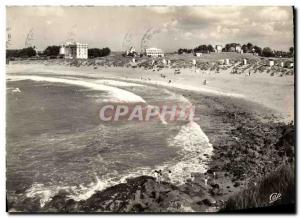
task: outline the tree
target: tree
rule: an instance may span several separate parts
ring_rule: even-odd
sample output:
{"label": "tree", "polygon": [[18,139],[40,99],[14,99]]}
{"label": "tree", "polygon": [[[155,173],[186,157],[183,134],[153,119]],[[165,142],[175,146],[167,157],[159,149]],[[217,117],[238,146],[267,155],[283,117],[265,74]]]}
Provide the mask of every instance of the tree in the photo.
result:
{"label": "tree", "polygon": [[290,55],[293,56],[294,56],[294,47],[290,47],[289,50]]}
{"label": "tree", "polygon": [[251,43],[247,43],[247,48],[249,52],[252,52],[253,46],[253,44]]}
{"label": "tree", "polygon": [[47,56],[57,56],[59,55],[60,47],[61,46],[51,45],[53,46],[49,46],[45,49],[43,53]]}
{"label": "tree", "polygon": [[22,49],[21,48],[20,54],[19,52],[20,57],[29,57],[36,56],[36,52],[34,48],[30,47]]}
{"label": "tree", "polygon": [[205,53],[214,52],[214,47],[211,45],[199,45],[199,46],[193,49],[193,50],[195,53],[198,52]]}
{"label": "tree", "polygon": [[207,47],[209,52],[214,52],[215,50],[213,46],[212,45],[208,45]]}
{"label": "tree", "polygon": [[108,56],[110,53],[111,52],[109,48],[107,47],[105,48],[100,49],[98,48],[94,48],[88,49],[88,57],[91,58],[101,57]]}
{"label": "tree", "polygon": [[238,43],[229,43],[225,45],[225,51],[229,52],[230,51],[235,51],[236,46],[240,46],[240,44]]}
{"label": "tree", "polygon": [[6,50],[6,56],[7,58],[18,57],[23,57],[23,58],[36,56],[36,52],[34,48],[30,47],[26,48],[13,50]]}
{"label": "tree", "polygon": [[259,55],[262,55],[262,48],[258,47],[260,46],[255,46],[253,47],[255,52],[256,53]]}
{"label": "tree", "polygon": [[262,50],[262,56],[267,57],[273,57],[274,55],[273,51],[270,49],[272,48],[266,47]]}
{"label": "tree", "polygon": [[178,54],[189,53],[193,52],[192,51],[192,49],[181,48],[178,50]]}
{"label": "tree", "polygon": [[108,56],[111,52],[111,50],[107,47],[106,47],[102,49],[102,56]]}
{"label": "tree", "polygon": [[6,52],[6,58],[12,58],[19,57],[19,51],[21,50],[11,49],[7,49]]}
{"label": "tree", "polygon": [[248,53],[248,49],[247,45],[243,44],[245,45],[242,45],[241,49],[243,50],[243,53]]}

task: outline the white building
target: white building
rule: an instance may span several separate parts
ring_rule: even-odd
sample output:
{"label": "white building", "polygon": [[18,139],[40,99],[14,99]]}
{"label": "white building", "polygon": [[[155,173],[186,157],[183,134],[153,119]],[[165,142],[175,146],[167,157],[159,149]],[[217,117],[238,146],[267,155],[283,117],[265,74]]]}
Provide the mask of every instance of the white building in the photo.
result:
{"label": "white building", "polygon": [[284,67],[284,62],[282,62],[284,61],[280,62],[280,66],[283,67]]}
{"label": "white building", "polygon": [[196,66],[196,60],[194,58],[192,61],[192,65],[195,66]]}
{"label": "white building", "polygon": [[242,49],[240,45],[236,45],[235,50],[237,53],[242,53]]}
{"label": "white building", "polygon": [[88,46],[89,45],[76,42],[66,42],[65,44],[61,45],[60,51],[60,55],[64,55],[64,58],[69,59],[87,59],[88,57]]}
{"label": "white building", "polygon": [[163,59],[162,61],[163,65],[166,65],[167,63],[166,59]]}
{"label": "white building", "polygon": [[126,55],[129,56],[135,56],[137,52],[136,51],[135,47],[133,46],[129,48],[130,49],[126,51]]}
{"label": "white building", "polygon": [[61,45],[60,47],[59,54],[60,55],[65,55],[65,45]]}
{"label": "white building", "polygon": [[225,61],[224,59],[221,59],[217,62],[221,65],[224,65]]}
{"label": "white building", "polygon": [[216,45],[215,48],[215,52],[217,53],[221,53],[222,51],[222,45]]}
{"label": "white building", "polygon": [[274,60],[270,59],[269,61],[269,65],[270,67],[274,66]]}
{"label": "white building", "polygon": [[145,52],[147,56],[152,57],[164,57],[164,54],[162,50],[157,48],[148,48],[144,50],[146,51]]}

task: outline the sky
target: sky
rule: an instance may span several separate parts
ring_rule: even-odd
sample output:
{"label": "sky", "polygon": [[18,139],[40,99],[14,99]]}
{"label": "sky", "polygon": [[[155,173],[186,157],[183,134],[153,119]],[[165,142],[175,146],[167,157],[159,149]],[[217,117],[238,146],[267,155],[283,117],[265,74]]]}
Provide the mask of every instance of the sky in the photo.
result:
{"label": "sky", "polygon": [[193,48],[202,44],[223,45],[227,43],[237,42],[242,44],[250,42],[262,47],[270,47],[277,50],[288,50],[293,44],[293,7],[274,7],[268,6],[264,7],[244,6],[186,6],[182,7],[164,6],[149,7],[133,6],[84,6],[50,6],[46,7],[38,6],[8,6],[6,10],[6,18],[7,30],[11,36],[8,49],[24,48],[26,39],[29,35],[27,43],[36,46],[38,50],[43,50],[49,45],[59,45],[69,40],[73,40],[88,44],[89,48],[99,48],[108,47],[114,51],[122,51],[133,45],[138,50],[147,47],[157,47],[169,52],[176,51],[180,48]]}

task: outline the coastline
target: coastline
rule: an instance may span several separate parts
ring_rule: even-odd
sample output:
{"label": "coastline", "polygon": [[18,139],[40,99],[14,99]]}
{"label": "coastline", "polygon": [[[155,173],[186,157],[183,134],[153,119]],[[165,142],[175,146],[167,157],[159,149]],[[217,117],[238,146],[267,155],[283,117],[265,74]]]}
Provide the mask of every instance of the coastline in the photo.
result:
{"label": "coastline", "polygon": [[[294,119],[294,76],[286,76],[282,77],[271,76],[267,73],[257,73],[249,77],[242,75],[236,75],[230,74],[230,69],[222,70],[219,74],[208,71],[195,72],[192,68],[179,68],[182,74],[174,75],[174,69],[164,69],[156,71],[139,68],[122,67],[116,66],[115,67],[92,65],[75,67],[63,62],[55,63],[51,64],[51,62],[46,64],[41,61],[31,61],[27,63],[18,62],[7,65],[7,73],[21,74],[25,70],[30,70],[36,75],[47,75],[70,76],[85,77],[93,79],[117,79],[117,80],[152,85],[161,86],[180,89],[219,95],[241,97],[253,102],[258,103],[272,109],[278,118],[287,123]],[[206,86],[202,84],[205,78],[207,82]],[[162,77],[163,74],[166,78]]]}
{"label": "coastline", "polygon": [[[98,79],[113,79],[121,81],[130,81],[143,84],[167,87],[188,98],[194,104],[205,105],[200,114],[201,127],[208,136],[214,148],[214,154],[207,174],[210,179],[208,187],[203,182],[203,175],[196,175],[193,181],[187,181],[187,183],[179,187],[173,185],[168,183],[163,183],[160,188],[165,189],[165,193],[173,193],[172,197],[167,194],[164,199],[174,198],[180,196],[180,200],[186,209],[185,213],[191,210],[197,210],[214,211],[222,206],[222,202],[234,194],[245,188],[250,178],[263,176],[264,174],[272,171],[279,165],[273,164],[280,161],[280,157],[273,157],[271,165],[268,159],[272,154],[273,150],[263,159],[259,156],[266,151],[265,143],[261,141],[267,137],[272,141],[268,144],[274,144],[281,134],[286,125],[278,121],[285,121],[290,119],[288,116],[278,120],[278,112],[275,107],[269,108],[270,104],[264,106],[259,104],[260,100],[249,101],[250,96],[246,95],[241,98],[236,98],[236,96],[228,95],[229,88],[225,89],[225,96],[220,89],[213,87],[199,89],[192,83],[188,85],[189,81],[185,82],[177,80],[185,85],[181,87],[173,80],[172,84],[168,84],[168,80],[159,79],[161,73],[171,76],[173,71],[162,71],[151,76],[146,74],[153,72],[139,69],[134,69],[134,73],[130,76],[129,72],[133,69],[121,68],[98,68],[88,67],[72,68],[64,66],[55,66],[31,65],[32,71],[36,75],[42,75],[49,74],[59,76],[76,76],[80,78],[86,77]],[[60,211],[77,209],[84,210],[84,207],[90,206],[101,199],[101,204],[96,205],[94,209],[104,211],[108,210],[108,205],[104,206],[104,201],[111,201],[117,203],[116,199],[109,198],[107,193],[116,194],[112,187],[96,193],[84,202],[72,202],[72,207],[69,208],[61,205],[67,205],[70,199],[65,195],[61,193],[54,197],[45,207],[51,210]],[[126,205],[119,208],[114,204],[116,208],[112,211],[127,210],[130,203],[136,190],[136,186],[147,186],[149,190],[143,190],[149,194],[151,187],[156,190],[157,184],[152,177],[139,177],[128,181],[123,185],[117,185],[117,187],[132,187],[131,192],[126,189],[119,192],[126,197]],[[22,75],[22,70],[18,69],[14,69],[8,66],[8,74],[15,74]],[[250,164],[253,175],[243,175]],[[156,205],[156,209],[169,207],[163,203],[160,205]],[[257,165],[263,167],[267,172],[256,169]],[[244,138],[242,142],[237,140],[242,133]],[[238,89],[232,89],[233,94],[238,94]],[[212,172],[217,172],[217,179],[213,177]],[[185,74],[190,75],[190,69],[187,69]],[[217,188],[221,183],[227,185]],[[244,163],[245,166],[240,167],[239,163]],[[249,140],[252,147],[248,149]],[[153,199],[152,206],[155,203],[157,199]],[[94,211],[91,206],[88,210]],[[24,69],[24,64],[19,67]],[[253,164],[253,158],[257,159]],[[32,202],[38,199],[31,199]],[[276,108],[281,108],[278,104]],[[234,156],[239,156],[238,160]],[[202,79],[197,81],[199,84]],[[226,186],[230,187],[229,191]],[[243,149],[244,145],[247,149]],[[56,202],[60,202],[59,206]],[[42,207],[38,209],[42,211]]]}

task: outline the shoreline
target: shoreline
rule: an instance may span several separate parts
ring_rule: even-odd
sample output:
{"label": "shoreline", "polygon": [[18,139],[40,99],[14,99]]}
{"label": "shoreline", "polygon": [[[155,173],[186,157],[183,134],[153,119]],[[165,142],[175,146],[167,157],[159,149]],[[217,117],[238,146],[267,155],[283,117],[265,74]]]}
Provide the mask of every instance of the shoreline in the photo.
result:
{"label": "shoreline", "polygon": [[[277,117],[282,117],[282,121],[288,123],[294,119],[294,76],[276,77],[272,77],[267,73],[257,73],[250,78],[243,75],[236,75],[230,74],[228,69],[217,74],[211,72],[203,71],[196,73],[190,68],[179,69],[183,72],[178,75],[174,75],[174,69],[163,69],[158,72],[146,69],[123,67],[94,66],[96,65],[74,67],[62,64],[64,63],[50,65],[51,62],[47,64],[32,61],[28,63],[12,63],[7,66],[7,74],[11,70],[20,75],[24,69],[33,71],[33,73],[63,76],[70,76],[85,77],[93,79],[116,79],[122,81],[132,82],[150,85],[163,86],[169,88],[175,88],[200,92],[205,92],[218,95],[231,96],[244,98],[250,101],[258,103],[271,109],[275,112]],[[207,85],[202,85],[203,78],[207,80]],[[163,74],[166,78],[162,77]]]}
{"label": "shoreline", "polygon": [[[272,115],[272,110],[256,103],[250,101],[245,98],[237,98],[233,97],[216,95],[216,93],[195,92],[195,90],[186,90],[166,84],[167,88],[174,90],[178,93],[189,98],[193,104],[203,104],[206,106],[201,112],[201,127],[208,136],[214,148],[214,154],[207,174],[209,178],[209,187],[204,184],[203,179],[203,175],[196,175],[193,181],[189,181],[180,188],[168,183],[162,185],[171,192],[177,191],[185,198],[180,200],[186,205],[190,205],[192,210],[215,210],[221,207],[223,199],[228,199],[229,197],[243,189],[248,181],[239,171],[245,171],[245,169],[236,168],[241,161],[250,164],[255,169],[252,176],[262,175],[266,172],[261,172],[254,167],[257,165],[266,166],[264,160],[256,157],[265,149],[257,149],[249,148],[249,152],[240,148],[240,143],[246,147],[250,140],[255,148],[260,145],[262,139],[268,136],[273,140],[271,143],[275,143],[277,137],[279,138],[284,125],[279,123],[276,115]],[[131,186],[129,181],[139,184],[143,186],[147,184],[153,188],[157,188],[156,182],[150,178],[138,177],[127,181],[127,185]],[[64,202],[63,204],[67,204],[67,196],[58,193],[46,206],[46,207],[61,211],[56,205],[57,201]],[[68,75],[76,76],[94,76],[99,79],[105,78],[108,79],[107,74],[101,76],[97,72],[82,75],[83,68],[76,71],[68,72]],[[97,195],[103,198],[102,194],[113,188],[111,187],[104,190],[97,192],[86,201],[85,206],[100,198]],[[246,134],[245,130],[250,135],[242,142],[236,139],[242,134]],[[251,163],[251,159],[247,157],[249,155],[255,158],[262,162]],[[133,79],[124,77],[120,77],[119,81],[129,81]],[[47,67],[44,69],[37,69],[39,75],[43,75],[44,71]],[[132,195],[136,190],[126,199],[127,205],[131,201]],[[229,160],[233,161],[233,165],[223,165]],[[276,167],[272,165],[265,168],[271,171]],[[63,71],[55,73],[62,75],[68,69],[63,69]],[[234,156],[237,156],[238,153],[242,159],[235,160]],[[195,193],[202,193],[201,197],[196,198]],[[257,125],[259,133],[264,135],[257,135],[257,129],[253,130]],[[211,173],[218,172],[217,179]],[[221,184],[226,184],[227,187],[220,187]],[[159,86],[164,84],[153,84],[152,80],[152,85]],[[107,210],[101,205],[97,205],[102,209]],[[149,82],[141,80],[141,84]],[[76,207],[82,207],[77,204],[73,202]],[[166,207],[161,205],[156,208]],[[278,161],[276,156],[274,161]],[[231,189],[227,190],[228,185]],[[132,80],[138,80],[136,77]],[[122,186],[120,183],[117,187]],[[51,73],[52,68],[49,68]],[[21,72],[16,74],[22,74]],[[198,204],[197,202],[203,202]]]}

